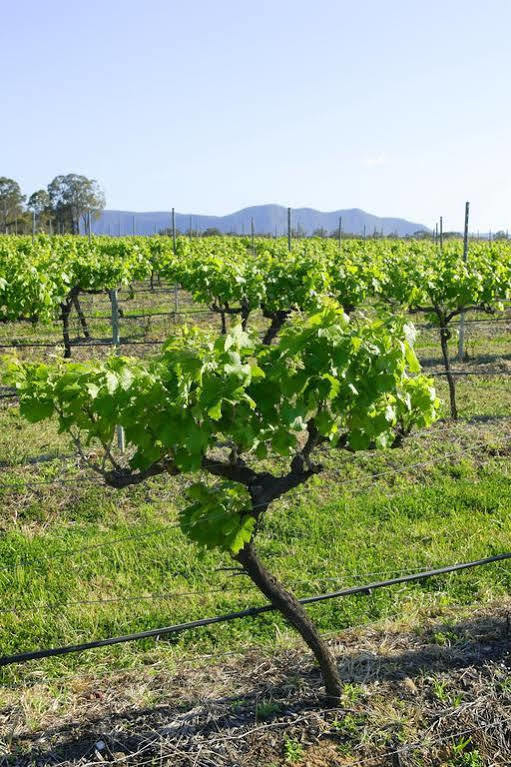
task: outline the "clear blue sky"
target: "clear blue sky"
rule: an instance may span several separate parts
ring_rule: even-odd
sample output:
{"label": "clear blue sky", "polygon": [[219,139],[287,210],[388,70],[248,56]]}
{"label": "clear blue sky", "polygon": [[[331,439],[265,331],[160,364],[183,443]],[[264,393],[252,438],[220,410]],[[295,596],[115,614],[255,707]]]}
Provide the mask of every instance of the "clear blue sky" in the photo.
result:
{"label": "clear blue sky", "polygon": [[315,0],[257,0],[176,2],[172,0],[48,0],[4,4],[0,32],[2,79],[0,134],[0,173],[17,179],[27,194],[45,185],[58,173],[79,172],[98,179],[105,189],[108,207],[132,210],[167,210],[174,205],[179,212],[223,214],[248,205],[270,202],[328,210],[357,206],[379,215],[398,215],[430,225],[443,213],[447,228],[461,228],[465,199],[472,201],[471,229],[511,228],[511,3],[507,0],[431,0],[427,3],[414,0]]}

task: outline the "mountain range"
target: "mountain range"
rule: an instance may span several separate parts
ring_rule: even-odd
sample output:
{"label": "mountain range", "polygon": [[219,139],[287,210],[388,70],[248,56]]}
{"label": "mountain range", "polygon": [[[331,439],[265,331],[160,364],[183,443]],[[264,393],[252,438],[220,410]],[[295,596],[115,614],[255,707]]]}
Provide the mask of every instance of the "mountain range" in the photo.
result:
{"label": "mountain range", "polygon": [[[296,208],[291,210],[292,228],[308,235],[319,229],[324,229],[329,233],[337,229],[341,217],[343,232],[363,235],[365,229],[367,236],[376,232],[385,234],[410,235],[420,230],[428,230],[424,225],[399,218],[379,217],[368,213],[360,209],[347,209],[328,212],[323,212],[309,208]],[[268,204],[249,207],[224,216],[175,213],[176,227],[179,232],[203,232],[209,228],[215,228],[224,233],[250,234],[252,220],[255,234],[283,235],[287,233],[287,208],[279,205]],[[104,210],[93,223],[93,234],[109,234],[113,236],[132,234],[149,235],[167,229],[171,226],[171,215],[170,211],[158,212],[142,212],[111,210]]]}

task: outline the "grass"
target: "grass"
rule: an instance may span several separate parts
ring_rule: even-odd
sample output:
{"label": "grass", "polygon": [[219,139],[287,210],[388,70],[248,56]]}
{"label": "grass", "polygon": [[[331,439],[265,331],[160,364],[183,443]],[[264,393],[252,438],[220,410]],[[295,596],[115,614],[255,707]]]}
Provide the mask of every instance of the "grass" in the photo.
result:
{"label": "grass", "polygon": [[[202,554],[174,526],[182,496],[183,482],[155,480],[143,487],[120,492],[86,482],[75,464],[76,484],[62,487],[43,486],[27,491],[2,490],[4,504],[11,503],[11,521],[4,519],[4,532],[0,542],[0,652],[4,654],[130,632],[220,613],[263,602],[259,594],[243,576],[233,576],[217,569],[230,561],[214,552]],[[387,577],[398,570],[410,570],[477,558],[511,548],[511,531],[508,527],[510,467],[508,458],[489,455],[480,448],[467,455],[458,426],[451,430],[458,443],[445,450],[445,427],[428,434],[429,445],[408,445],[402,452],[367,456],[330,456],[323,475],[273,508],[260,534],[259,548],[270,569],[302,596]],[[172,665],[183,654],[234,650],[246,644],[270,644],[289,633],[277,614],[268,615],[176,635],[172,640],[148,641],[63,658],[4,668],[2,682],[12,684],[42,672],[55,677],[104,664],[123,668],[143,662],[148,649]],[[309,608],[323,631],[441,605],[489,600],[510,590],[511,570],[504,564],[376,592],[372,596],[334,600]],[[2,478],[20,477],[20,464],[2,472]],[[25,426],[16,433],[22,443],[34,427]],[[494,428],[485,427],[489,447],[495,443]],[[15,407],[1,413],[7,422],[15,418]],[[81,601],[116,600],[100,604],[72,604]],[[416,459],[433,462],[417,471]],[[42,473],[47,474],[57,461],[48,461]],[[344,473],[347,485],[338,482]]]}
{"label": "grass", "polygon": [[[204,554],[187,542],[176,525],[187,478],[157,478],[139,487],[117,492],[101,486],[76,460],[65,437],[58,434],[54,423],[31,425],[21,420],[15,404],[0,407],[0,495],[3,511],[0,520],[0,651],[2,655],[148,629],[262,604],[263,599],[247,579],[217,568],[231,564],[227,557],[214,552]],[[511,389],[501,367],[502,375],[459,379],[457,389],[462,421],[458,424],[440,423],[428,432],[413,435],[402,450],[352,455],[323,451],[324,473],[276,504],[266,519],[257,543],[267,567],[301,596],[377,580],[403,570],[409,571],[482,557],[511,549],[511,464],[508,447]],[[31,684],[43,675],[49,680],[157,663],[172,670],[183,658],[199,654],[235,651],[252,644],[268,647],[289,642],[294,636],[277,614],[276,613],[147,641],[1,669],[0,680],[6,686]],[[490,601],[510,592],[511,567],[505,563],[349,598],[321,603],[308,608],[323,632],[394,616],[404,620],[446,606]],[[469,371],[479,363],[485,372],[508,354],[508,340],[501,324],[495,329],[470,327],[467,345],[473,358],[462,366]],[[125,311],[166,311],[173,307],[173,294],[141,293],[126,303]],[[58,339],[59,331],[25,325],[0,326],[1,338]],[[133,335],[145,339],[163,337],[174,327],[168,317],[134,322]],[[432,371],[439,369],[439,347],[434,331],[422,331],[417,349]],[[104,296],[84,298],[85,313],[105,315],[109,308]],[[99,318],[93,334],[109,335],[108,321]],[[78,356],[104,355],[105,349],[78,349]],[[49,355],[38,349],[20,352],[34,359]],[[447,400],[446,381],[438,379],[439,394]],[[181,307],[191,307],[186,297],[180,296]],[[28,485],[62,479],[66,483]]]}

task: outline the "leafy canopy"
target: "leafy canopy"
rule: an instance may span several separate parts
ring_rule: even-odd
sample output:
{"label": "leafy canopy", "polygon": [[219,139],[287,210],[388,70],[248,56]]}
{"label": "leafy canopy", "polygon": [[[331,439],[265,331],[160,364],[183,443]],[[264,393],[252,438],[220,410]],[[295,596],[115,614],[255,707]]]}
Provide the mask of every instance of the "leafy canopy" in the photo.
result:
{"label": "leafy canopy", "polygon": [[[191,503],[181,516],[182,529],[195,541],[236,553],[251,537],[258,514],[254,505],[255,491],[250,480],[243,480],[243,469],[267,456],[282,456],[294,467],[296,456],[306,457],[304,445],[326,442],[353,450],[390,447],[398,432],[407,433],[414,425],[427,426],[435,419],[438,402],[430,380],[419,374],[419,366],[412,346],[414,330],[401,319],[351,321],[338,304],[328,299],[320,310],[309,317],[296,313],[274,346],[265,346],[237,325],[227,334],[216,338],[194,329],[168,340],[160,356],[145,361],[120,356],[86,363],[62,363],[52,366],[9,360],[5,365],[5,379],[19,390],[21,414],[33,422],[57,415],[61,430],[71,433],[78,444],[102,446],[106,457],[119,470],[111,451],[117,423],[125,427],[129,466],[123,469],[134,481],[164,470],[174,474],[207,471],[229,480],[212,488],[203,476],[188,492]],[[239,469],[239,481],[231,481],[234,471]]]}

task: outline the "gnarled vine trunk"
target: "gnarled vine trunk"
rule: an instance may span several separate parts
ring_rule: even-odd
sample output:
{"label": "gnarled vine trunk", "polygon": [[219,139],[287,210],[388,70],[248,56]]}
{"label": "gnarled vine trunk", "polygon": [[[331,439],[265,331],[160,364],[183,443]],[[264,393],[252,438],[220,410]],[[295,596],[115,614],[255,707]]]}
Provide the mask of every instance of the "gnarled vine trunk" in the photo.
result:
{"label": "gnarled vine trunk", "polygon": [[272,320],[263,338],[262,343],[265,345],[270,345],[281,329],[289,316],[290,311],[285,310],[273,312],[269,312],[263,308],[263,316],[268,319]]}
{"label": "gnarled vine trunk", "polygon": [[259,559],[252,543],[248,543],[234,558],[242,565],[253,582],[274,606],[299,633],[305,642],[312,651],[320,667],[328,698],[332,702],[338,702],[342,691],[342,686],[337,666],[334,658],[328,647],[321,637],[318,631],[297,599],[280,584],[274,576],[269,573]]}
{"label": "gnarled vine trunk", "polygon": [[84,314],[77,294],[73,296],[72,302],[74,306],[80,321],[84,335],[85,339],[90,339],[90,335],[86,319]]}
{"label": "gnarled vine trunk", "polygon": [[450,331],[445,325],[440,328],[440,339],[444,365],[449,388],[451,417],[455,420],[457,420],[458,416],[456,401],[455,381],[451,371],[448,350],[448,341],[451,335]]}
{"label": "gnarled vine trunk", "polygon": [[64,358],[71,358],[71,344],[69,334],[69,316],[71,311],[72,303],[72,298],[68,298],[65,302],[61,303],[61,313],[62,327],[64,346]]}

